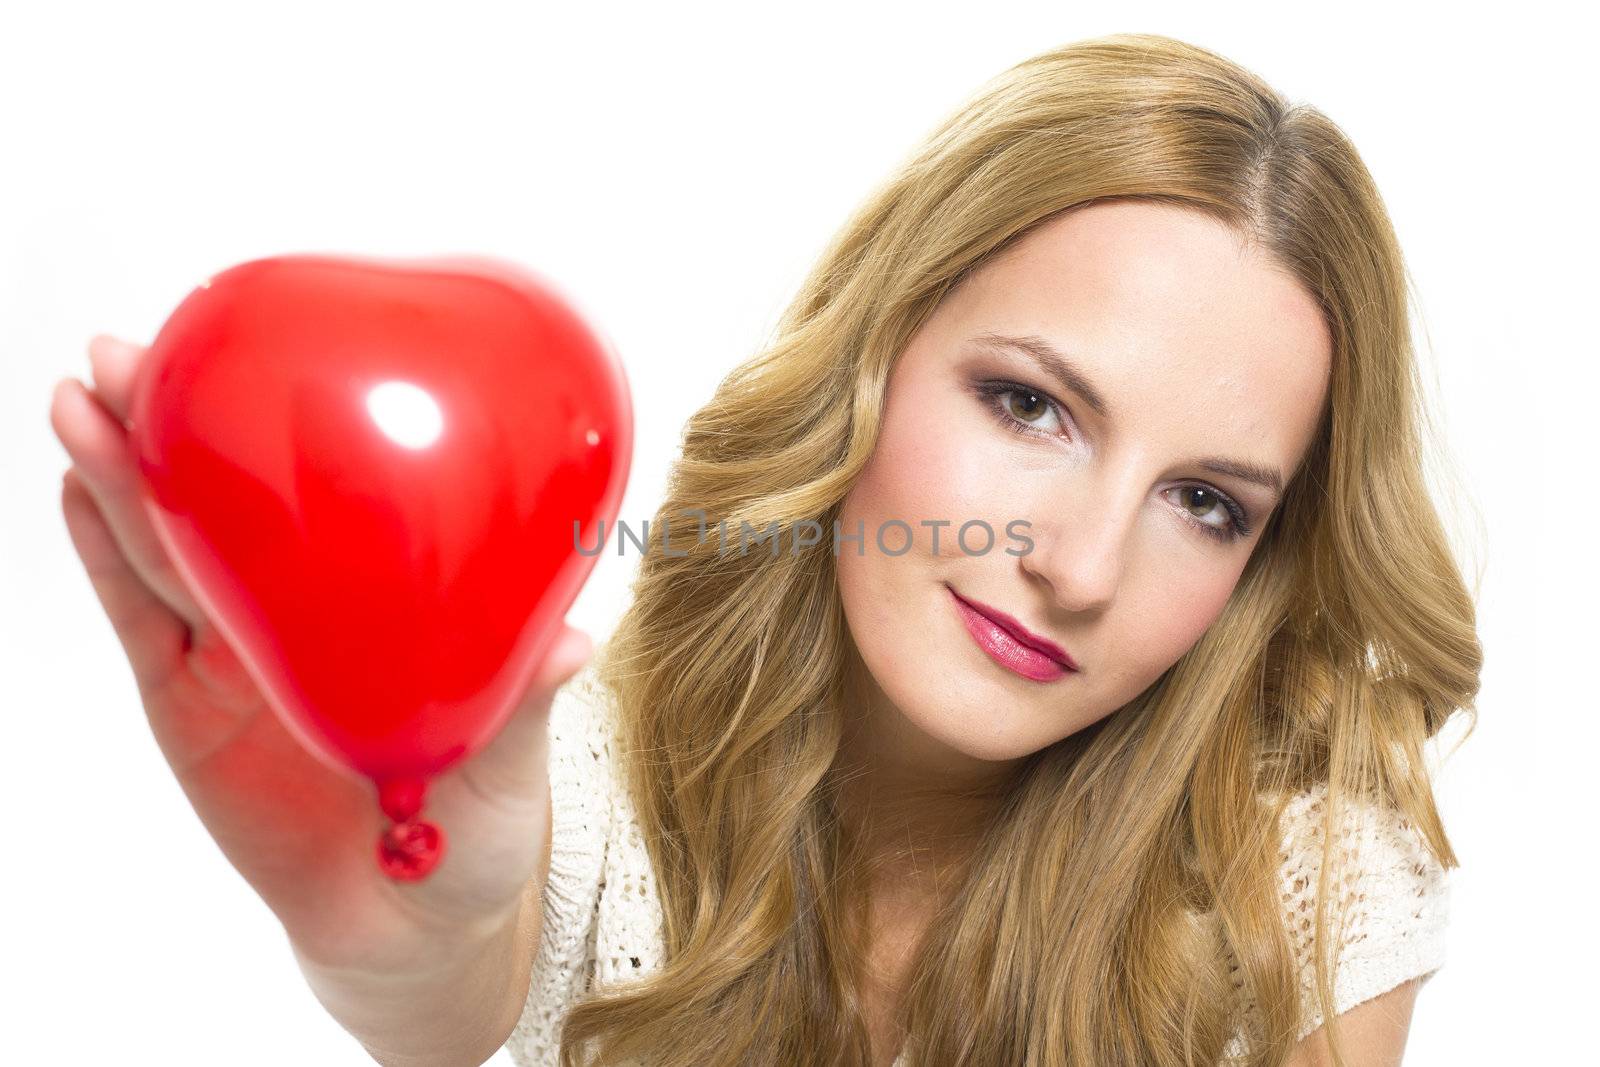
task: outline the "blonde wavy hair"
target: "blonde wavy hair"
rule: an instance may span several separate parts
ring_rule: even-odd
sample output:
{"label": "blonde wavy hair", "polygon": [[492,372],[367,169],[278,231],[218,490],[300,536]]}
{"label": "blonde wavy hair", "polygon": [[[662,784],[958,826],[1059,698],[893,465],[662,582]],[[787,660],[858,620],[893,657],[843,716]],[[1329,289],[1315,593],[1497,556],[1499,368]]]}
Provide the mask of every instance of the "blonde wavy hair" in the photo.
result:
{"label": "blonde wavy hair", "polygon": [[[634,1057],[666,1067],[869,1062],[870,1040],[860,1009],[864,861],[836,806],[850,652],[829,537],[802,553],[730,552],[699,535],[695,508],[732,529],[815,521],[827,532],[875,444],[886,380],[912,333],[965,274],[1054,214],[1091,201],[1124,198],[1183,205],[1218,219],[1274,255],[1320,301],[1335,344],[1329,395],[1316,438],[1217,622],[1154,685],[1111,715],[1027,758],[980,846],[919,948],[902,1004],[908,1062],[943,1065],[1213,1065],[1245,1022],[1236,982],[1255,998],[1249,1064],[1277,1064],[1291,1051],[1301,1016],[1296,967],[1277,887],[1282,804],[1296,791],[1326,785],[1323,887],[1336,885],[1335,828],[1348,797],[1391,805],[1406,813],[1444,866],[1458,866],[1434,802],[1422,746],[1457,710],[1475,717],[1481,658],[1473,604],[1424,481],[1421,392],[1408,326],[1408,282],[1394,232],[1370,175],[1341,129],[1215,53],[1160,35],[1118,34],[1055,48],[1004,71],[947,119],[861,207],[823,253],[764,350],[730,373],[690,421],[651,533],[671,540],[641,555],[630,605],[594,664],[620,706],[619,748],[663,903],[666,962],[652,975],[589,993],[566,1017],[561,1059],[573,1067],[579,1048],[609,1065]],[[1319,891],[1316,915],[1319,1002],[1333,1004],[1328,905]]]}

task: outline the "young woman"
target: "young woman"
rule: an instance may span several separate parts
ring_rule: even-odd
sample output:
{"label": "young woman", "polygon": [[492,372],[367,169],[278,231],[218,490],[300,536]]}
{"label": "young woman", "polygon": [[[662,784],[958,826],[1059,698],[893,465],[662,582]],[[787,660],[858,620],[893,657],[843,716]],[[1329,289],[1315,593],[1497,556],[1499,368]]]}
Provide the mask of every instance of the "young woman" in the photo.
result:
{"label": "young woman", "polygon": [[[130,501],[119,418],[138,348],[98,339],[95,395],[65,385],[52,413],[76,466],[63,488],[69,529],[135,667],[156,734],[207,827],[279,917],[321,1002],[384,1064],[478,1063],[504,1044],[518,1064],[852,1064],[1001,1065],[1385,1064],[1399,1061],[1418,984],[1441,966],[1451,851],[1430,791],[1423,744],[1476,696],[1480,661],[1473,606],[1425,487],[1402,256],[1372,180],[1338,127],[1215,54],[1159,35],[1115,35],[1048,51],[1005,72],[947,121],[847,224],[803,286],[769,349],[732,373],[691,421],[620,626],[591,662],[581,633],[554,651],[519,714],[491,747],[436,784],[429,815],[451,834],[452,860],[419,885],[388,883],[367,862],[372,797],[299,753],[175,580]],[[227,785],[238,766],[270,767],[321,814],[317,836]]]}

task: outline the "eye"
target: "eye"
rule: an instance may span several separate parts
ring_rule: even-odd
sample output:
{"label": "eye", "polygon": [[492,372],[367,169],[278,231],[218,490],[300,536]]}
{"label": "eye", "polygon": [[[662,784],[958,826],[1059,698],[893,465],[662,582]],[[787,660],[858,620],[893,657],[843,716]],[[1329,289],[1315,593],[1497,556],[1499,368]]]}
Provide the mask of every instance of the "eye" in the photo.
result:
{"label": "eye", "polygon": [[[1202,485],[1190,485],[1167,490],[1168,493],[1186,494],[1179,501],[1188,521],[1206,534],[1224,542],[1232,542],[1247,536],[1251,529],[1250,517],[1238,503],[1218,490]],[[1196,516],[1221,517],[1221,524],[1196,517]]]}
{"label": "eye", "polygon": [[978,383],[977,389],[986,404],[1004,428],[1023,435],[1059,436],[1064,428],[1062,424],[1064,409],[1049,393],[1019,383],[1004,381]]}
{"label": "eye", "polygon": [[[1024,436],[1057,437],[1062,436],[1065,407],[1047,392],[1018,382],[1001,380],[981,382],[975,386],[985,405],[1004,428]],[[1176,487],[1166,493],[1186,494],[1177,502],[1187,523],[1204,534],[1223,543],[1231,543],[1248,536],[1252,529],[1252,522],[1247,511],[1230,496],[1210,486],[1201,484]]]}

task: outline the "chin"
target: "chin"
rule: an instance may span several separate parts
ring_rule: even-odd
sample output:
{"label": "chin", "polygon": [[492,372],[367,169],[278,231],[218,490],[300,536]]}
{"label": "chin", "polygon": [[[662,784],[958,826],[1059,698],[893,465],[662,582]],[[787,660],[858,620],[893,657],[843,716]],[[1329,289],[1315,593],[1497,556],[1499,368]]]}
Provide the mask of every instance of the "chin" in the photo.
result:
{"label": "chin", "polygon": [[932,693],[920,687],[903,702],[894,701],[895,706],[903,709],[908,726],[938,745],[969,760],[1004,762],[1027,754],[1029,729],[1015,718],[1023,710],[1014,695],[968,668],[956,667],[956,673],[966,672],[966,678]]}

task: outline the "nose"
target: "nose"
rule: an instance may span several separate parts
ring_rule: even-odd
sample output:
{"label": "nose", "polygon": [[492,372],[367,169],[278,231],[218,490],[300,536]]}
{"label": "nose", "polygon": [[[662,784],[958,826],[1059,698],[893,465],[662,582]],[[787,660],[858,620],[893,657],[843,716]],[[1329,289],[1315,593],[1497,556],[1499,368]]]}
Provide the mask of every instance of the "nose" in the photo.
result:
{"label": "nose", "polygon": [[1081,497],[1073,503],[1056,496],[1046,514],[1061,516],[1044,523],[1033,520],[1030,535],[1034,542],[1033,550],[1016,558],[1030,582],[1041,584],[1061,610],[1076,613],[1102,611],[1110,604],[1121,582],[1130,533],[1137,516],[1136,490],[1130,485],[1123,490],[1095,497],[1099,506],[1085,506]]}

